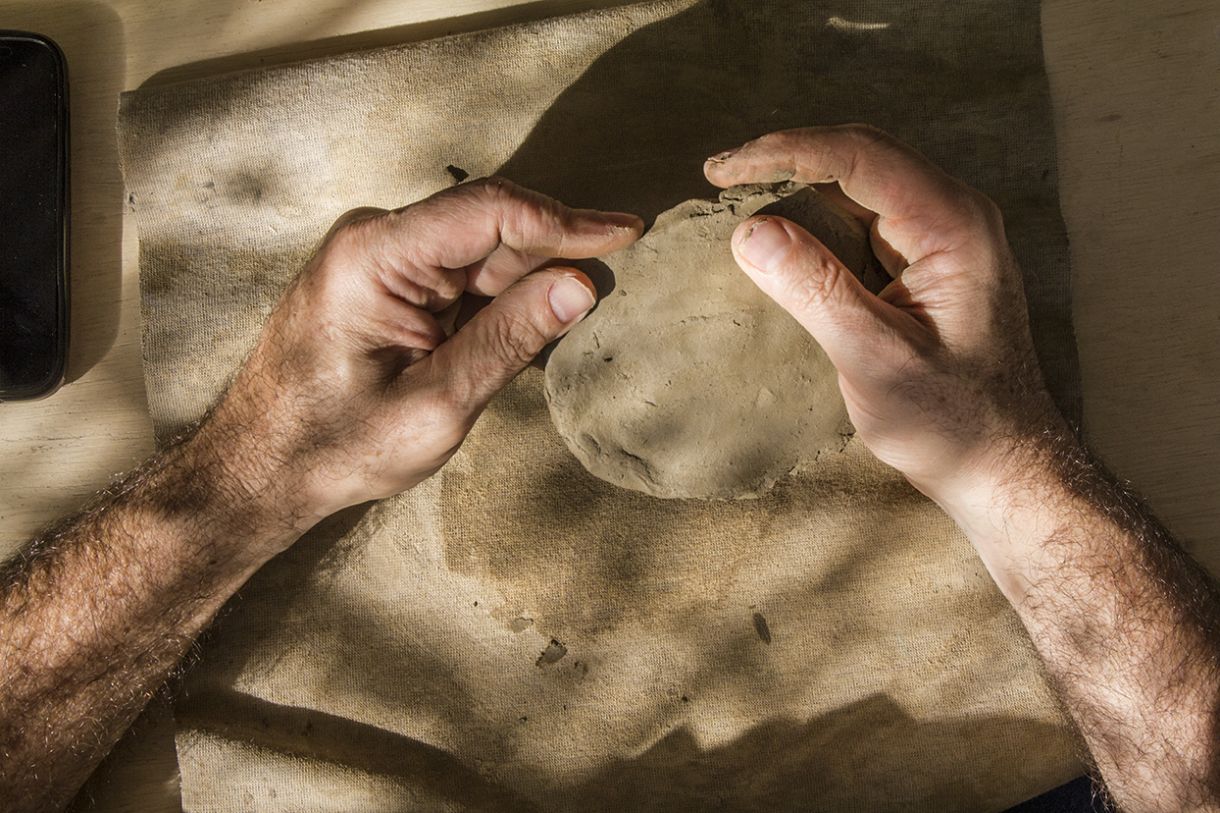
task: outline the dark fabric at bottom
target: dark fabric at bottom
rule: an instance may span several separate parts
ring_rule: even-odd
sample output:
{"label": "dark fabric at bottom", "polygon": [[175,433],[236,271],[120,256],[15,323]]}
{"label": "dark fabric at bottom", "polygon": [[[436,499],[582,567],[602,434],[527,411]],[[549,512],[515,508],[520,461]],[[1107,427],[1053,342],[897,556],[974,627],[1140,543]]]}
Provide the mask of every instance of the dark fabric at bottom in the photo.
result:
{"label": "dark fabric at bottom", "polygon": [[1103,790],[1094,784],[1090,777],[1083,776],[1048,792],[1009,809],[1006,813],[1112,813],[1116,810],[1107,801]]}

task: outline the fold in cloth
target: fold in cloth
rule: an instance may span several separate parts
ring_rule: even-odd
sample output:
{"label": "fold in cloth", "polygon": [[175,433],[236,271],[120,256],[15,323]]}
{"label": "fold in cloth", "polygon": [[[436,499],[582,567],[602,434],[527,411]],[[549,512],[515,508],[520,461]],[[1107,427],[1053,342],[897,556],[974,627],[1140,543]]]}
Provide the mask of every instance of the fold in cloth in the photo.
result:
{"label": "fold in cloth", "polygon": [[[495,401],[444,472],[404,495],[336,515],[255,576],[219,622],[177,708],[184,805],[189,810],[999,810],[1076,775],[1075,743],[1019,623],[952,522],[853,441],[842,456],[758,500],[726,503],[656,500],[592,479],[568,453],[549,423],[538,370],[529,370]],[[760,133],[802,125],[864,120],[893,132],[1001,203],[1027,282],[1038,349],[1057,399],[1070,415],[1079,412],[1065,234],[1058,210],[1054,141],[1035,2],[683,0],[651,3],[125,94],[119,119],[126,180],[139,229],[146,382],[153,421],[163,441],[202,416],[253,343],[264,317],[332,220],[355,205],[400,206],[454,183],[454,175],[499,173],[575,205],[638,212],[649,218],[687,198],[713,194],[699,172],[704,157]]]}

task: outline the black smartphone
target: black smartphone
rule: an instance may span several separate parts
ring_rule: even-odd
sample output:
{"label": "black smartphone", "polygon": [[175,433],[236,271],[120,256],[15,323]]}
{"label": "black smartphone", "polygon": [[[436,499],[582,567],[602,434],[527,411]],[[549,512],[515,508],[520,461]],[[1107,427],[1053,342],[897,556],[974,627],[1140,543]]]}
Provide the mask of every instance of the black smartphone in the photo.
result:
{"label": "black smartphone", "polygon": [[68,111],[66,62],[60,48],[47,37],[26,32],[0,31],[0,400],[35,398],[52,393],[63,381],[67,356],[69,317],[68,288]]}

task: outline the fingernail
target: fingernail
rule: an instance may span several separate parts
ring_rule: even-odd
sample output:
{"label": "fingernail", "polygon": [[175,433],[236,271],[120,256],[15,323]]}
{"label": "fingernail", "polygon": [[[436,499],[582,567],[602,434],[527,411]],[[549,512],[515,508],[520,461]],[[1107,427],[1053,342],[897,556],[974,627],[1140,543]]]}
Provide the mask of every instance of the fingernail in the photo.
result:
{"label": "fingernail", "polygon": [[732,157],[740,148],[735,148],[717,154],[707,159],[708,162],[720,163],[725,161]]}
{"label": "fingernail", "polygon": [[770,272],[776,269],[786,256],[791,246],[791,240],[787,231],[781,224],[773,220],[764,218],[755,222],[739,243],[738,249],[744,259],[760,271]]}
{"label": "fingernail", "polygon": [[565,324],[576,321],[591,309],[595,303],[595,296],[583,283],[571,277],[562,277],[551,285],[548,294],[548,300],[553,313],[560,322]]}
{"label": "fingernail", "polygon": [[613,225],[618,228],[634,230],[642,228],[643,222],[641,218],[633,214],[618,212],[607,212],[602,214]]}

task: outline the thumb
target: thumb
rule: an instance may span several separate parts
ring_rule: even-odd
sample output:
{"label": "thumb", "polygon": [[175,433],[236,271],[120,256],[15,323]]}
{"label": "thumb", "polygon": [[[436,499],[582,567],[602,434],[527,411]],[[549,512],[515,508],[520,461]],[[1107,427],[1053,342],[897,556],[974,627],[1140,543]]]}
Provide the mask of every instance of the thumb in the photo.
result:
{"label": "thumb", "polygon": [[594,285],[584,274],[572,268],[551,268],[530,273],[503,292],[471,318],[453,337],[439,346],[427,360],[453,403],[474,416],[552,341],[561,336],[584,317],[597,301]]}
{"label": "thumb", "polygon": [[760,289],[796,318],[822,347],[840,372],[849,371],[861,363],[867,363],[866,354],[875,355],[877,340],[886,334],[882,312],[887,306],[869,292],[826,246],[804,229],[782,217],[763,216],[749,219],[737,227],[732,240],[732,250],[738,264]]}

